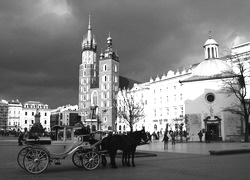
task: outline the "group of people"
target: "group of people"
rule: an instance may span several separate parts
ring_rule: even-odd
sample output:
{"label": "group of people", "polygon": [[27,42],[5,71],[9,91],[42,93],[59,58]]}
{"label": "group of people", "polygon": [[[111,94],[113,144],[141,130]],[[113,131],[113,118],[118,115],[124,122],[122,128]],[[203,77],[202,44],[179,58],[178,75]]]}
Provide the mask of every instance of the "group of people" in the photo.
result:
{"label": "group of people", "polygon": [[[211,139],[211,131],[207,130],[205,133],[205,141],[206,143],[210,143]],[[202,142],[202,140],[203,134],[201,130],[200,130],[198,134],[200,142]]]}
{"label": "group of people", "polygon": [[[168,143],[169,139],[168,132],[167,130],[164,134],[162,142],[164,142],[164,149],[168,149]],[[176,133],[172,131],[170,131],[169,134],[171,138],[171,141],[172,145],[176,145],[175,144],[176,140],[175,142],[176,138]]]}

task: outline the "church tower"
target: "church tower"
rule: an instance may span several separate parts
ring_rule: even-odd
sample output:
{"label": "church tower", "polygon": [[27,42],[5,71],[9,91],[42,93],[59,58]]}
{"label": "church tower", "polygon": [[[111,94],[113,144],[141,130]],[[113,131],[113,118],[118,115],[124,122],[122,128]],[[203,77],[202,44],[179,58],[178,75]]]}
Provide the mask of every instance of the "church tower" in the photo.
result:
{"label": "church tower", "polygon": [[107,48],[106,50],[101,52],[100,56],[99,65],[99,80],[100,102],[99,111],[101,119],[102,125],[102,129],[105,130],[110,130],[115,129],[115,124],[117,113],[115,102],[116,96],[118,92],[119,88],[119,58],[117,54],[114,50],[112,46],[112,39],[109,33],[109,37],[107,39]]}
{"label": "church tower", "polygon": [[90,19],[90,15],[89,18],[89,22],[88,26],[87,33],[83,38],[82,45],[81,44],[82,50],[82,61],[79,68],[79,98],[78,103],[79,101],[79,115],[81,116],[81,120],[85,122],[85,120],[89,114],[89,108],[91,105],[90,90],[97,82],[98,84],[98,64],[96,56],[97,50],[97,46],[95,38],[92,32],[91,24]]}

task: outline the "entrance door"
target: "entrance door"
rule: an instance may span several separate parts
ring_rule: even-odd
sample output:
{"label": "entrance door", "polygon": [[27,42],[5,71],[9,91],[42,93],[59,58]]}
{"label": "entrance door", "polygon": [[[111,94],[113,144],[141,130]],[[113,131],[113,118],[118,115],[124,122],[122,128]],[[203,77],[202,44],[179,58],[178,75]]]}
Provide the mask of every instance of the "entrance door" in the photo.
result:
{"label": "entrance door", "polygon": [[212,124],[207,124],[207,130],[211,132],[211,140],[214,141],[219,141],[219,124],[217,123],[210,123]]}

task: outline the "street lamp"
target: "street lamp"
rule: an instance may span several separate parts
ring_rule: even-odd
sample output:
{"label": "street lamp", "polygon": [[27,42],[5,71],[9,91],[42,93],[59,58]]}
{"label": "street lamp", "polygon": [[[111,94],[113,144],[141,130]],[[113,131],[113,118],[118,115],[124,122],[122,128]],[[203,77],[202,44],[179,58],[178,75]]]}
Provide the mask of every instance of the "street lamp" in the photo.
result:
{"label": "street lamp", "polygon": [[[97,118],[96,109],[99,107],[96,105],[94,106],[90,106],[91,114],[91,132],[92,130],[92,122],[95,117],[97,120],[98,121],[98,116]],[[97,121],[97,125],[98,123]]]}

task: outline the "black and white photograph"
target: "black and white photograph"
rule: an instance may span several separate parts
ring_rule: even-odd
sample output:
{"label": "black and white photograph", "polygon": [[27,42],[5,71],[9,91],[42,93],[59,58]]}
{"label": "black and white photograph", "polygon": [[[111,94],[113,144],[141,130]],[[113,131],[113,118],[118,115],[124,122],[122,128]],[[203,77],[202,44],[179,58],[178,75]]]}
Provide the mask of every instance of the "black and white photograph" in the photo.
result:
{"label": "black and white photograph", "polygon": [[177,180],[181,179],[194,180],[245,180],[250,178],[249,166],[250,150],[250,90],[250,1],[245,0],[88,0],[0,0],[0,180],[32,179],[61,180],[79,179],[114,180],[164,179]]}

